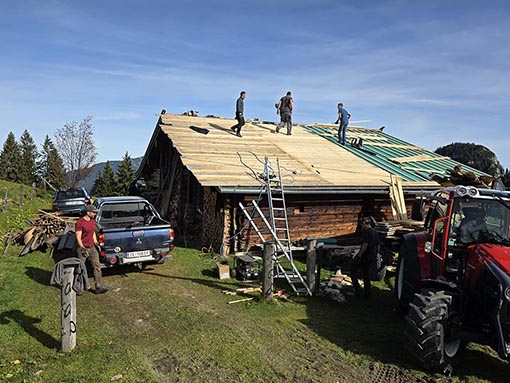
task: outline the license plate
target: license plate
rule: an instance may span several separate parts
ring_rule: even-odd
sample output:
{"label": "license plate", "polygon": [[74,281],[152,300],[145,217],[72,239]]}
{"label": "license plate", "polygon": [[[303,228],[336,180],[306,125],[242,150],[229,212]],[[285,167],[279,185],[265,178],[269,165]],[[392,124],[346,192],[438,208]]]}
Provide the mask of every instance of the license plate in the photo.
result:
{"label": "license plate", "polygon": [[68,201],[70,202],[65,202],[64,205],[72,206],[77,205],[83,204],[83,202],[79,201]]}
{"label": "license plate", "polygon": [[143,250],[145,251],[141,251],[129,252],[125,253],[125,258],[135,258],[139,257],[150,256],[151,254],[151,250]]}

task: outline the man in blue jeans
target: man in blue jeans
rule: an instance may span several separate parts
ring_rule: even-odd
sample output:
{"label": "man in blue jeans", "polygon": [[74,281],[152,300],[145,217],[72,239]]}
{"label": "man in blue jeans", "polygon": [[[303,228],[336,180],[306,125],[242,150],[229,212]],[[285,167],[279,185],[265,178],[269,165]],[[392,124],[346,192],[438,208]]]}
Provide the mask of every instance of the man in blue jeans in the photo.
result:
{"label": "man in blue jeans", "polygon": [[348,111],[343,108],[343,103],[339,103],[338,106],[338,118],[336,122],[334,123],[339,123],[338,138],[340,144],[345,145],[346,138],[345,137],[346,129],[351,115]]}

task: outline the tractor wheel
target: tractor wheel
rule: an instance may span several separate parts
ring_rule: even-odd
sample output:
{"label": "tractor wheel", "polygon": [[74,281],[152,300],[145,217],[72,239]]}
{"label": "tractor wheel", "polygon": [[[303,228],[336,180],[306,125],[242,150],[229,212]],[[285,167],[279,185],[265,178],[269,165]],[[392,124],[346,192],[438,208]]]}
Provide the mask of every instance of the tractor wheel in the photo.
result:
{"label": "tractor wheel", "polygon": [[395,275],[395,294],[397,301],[397,306],[402,315],[406,315],[409,310],[409,305],[412,301],[415,293],[419,291],[419,282],[418,277],[419,271],[419,261],[410,257],[405,257],[405,245],[401,249],[397,263]]}
{"label": "tractor wheel", "polygon": [[414,358],[424,369],[443,372],[450,362],[456,355],[463,345],[461,339],[452,335],[449,320],[452,314],[452,297],[448,295],[443,291],[427,290],[423,290],[415,295],[413,302],[410,306],[408,314],[406,318],[405,331],[406,347],[410,352]]}

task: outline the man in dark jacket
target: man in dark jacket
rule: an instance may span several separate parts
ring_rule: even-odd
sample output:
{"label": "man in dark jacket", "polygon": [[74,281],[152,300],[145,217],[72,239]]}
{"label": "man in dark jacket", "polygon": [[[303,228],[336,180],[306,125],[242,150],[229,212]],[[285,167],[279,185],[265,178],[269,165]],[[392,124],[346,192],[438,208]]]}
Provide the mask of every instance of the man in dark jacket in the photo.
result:
{"label": "man in dark jacket", "polygon": [[292,123],[293,101],[290,90],[286,95],[286,96],[282,97],[279,102],[276,106],[277,110],[277,114],[279,113],[281,118],[281,122],[279,124],[276,129],[277,134],[281,128],[285,125],[287,126],[287,135],[291,135],[292,129]]}
{"label": "man in dark jacket", "polygon": [[246,98],[246,94],[245,90],[240,92],[240,97],[237,99],[236,104],[236,112],[235,117],[238,122],[237,124],[232,127],[231,126],[231,130],[235,132],[238,137],[242,137],[240,133],[242,127],[245,123],[244,114],[244,99]]}
{"label": "man in dark jacket", "polygon": [[[374,223],[374,219],[371,217],[365,217],[360,220],[363,231],[361,239],[361,244],[359,252],[354,256],[350,274],[353,286],[356,294],[369,298],[371,293],[370,265],[374,261],[379,250],[379,238],[377,233],[373,227]],[[361,276],[364,283],[364,288],[362,289],[358,280]]]}

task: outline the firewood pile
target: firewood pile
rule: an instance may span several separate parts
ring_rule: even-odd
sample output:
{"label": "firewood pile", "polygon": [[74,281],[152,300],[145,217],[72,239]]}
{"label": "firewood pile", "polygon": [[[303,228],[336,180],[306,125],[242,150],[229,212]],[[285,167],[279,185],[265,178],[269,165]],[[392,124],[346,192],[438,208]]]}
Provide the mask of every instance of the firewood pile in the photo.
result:
{"label": "firewood pile", "polygon": [[10,232],[7,236],[6,241],[6,248],[11,244],[17,244],[23,247],[20,253],[20,257],[38,249],[44,249],[53,245],[61,236],[74,227],[74,223],[67,217],[62,217],[57,213],[39,211],[39,218],[35,220],[28,220],[29,227],[17,233]]}

